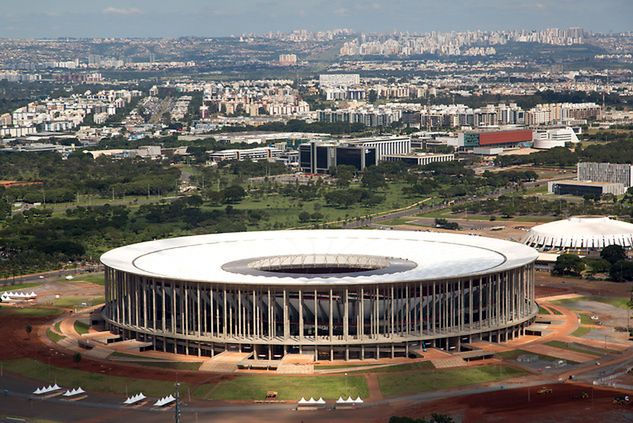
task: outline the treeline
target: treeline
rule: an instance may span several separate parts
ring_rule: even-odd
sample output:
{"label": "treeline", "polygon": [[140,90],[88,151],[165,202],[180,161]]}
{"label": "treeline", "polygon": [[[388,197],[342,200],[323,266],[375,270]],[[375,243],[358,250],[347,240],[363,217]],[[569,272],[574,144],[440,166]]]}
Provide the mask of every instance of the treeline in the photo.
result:
{"label": "treeline", "polygon": [[599,257],[580,257],[576,254],[568,253],[562,254],[558,256],[551,273],[555,275],[563,276],[567,275],[572,276],[586,276],[593,279],[597,275],[602,274],[607,276],[609,280],[618,282],[633,281],[633,261],[629,259],[624,248],[619,245],[609,245],[602,249]]}
{"label": "treeline", "polygon": [[0,230],[0,278],[54,268],[69,262],[94,261],[104,252],[112,248],[132,243],[181,235],[243,231],[268,217],[266,212],[257,210],[239,210],[230,205],[223,209],[213,210],[202,208],[203,200],[197,196],[181,198],[167,204],[143,205],[136,211],[124,206],[112,206],[78,207],[67,210],[65,216],[55,218],[49,209],[32,209],[8,218],[7,222]]}
{"label": "treeline", "polygon": [[109,198],[113,196],[160,194],[176,191],[180,171],[156,161],[137,159],[113,160],[104,156],[94,160],[88,155],[80,152],[72,154],[65,160],[57,153],[0,153],[0,179],[37,182],[41,184],[7,188],[0,192],[0,196],[9,202],[24,201],[31,203],[36,202],[63,202],[74,201],[77,193],[96,195]]}
{"label": "treeline", "polygon": [[633,163],[633,142],[629,139],[600,144],[591,145],[581,149],[578,145],[573,151],[563,147],[556,147],[549,150],[541,151],[527,155],[514,155],[498,156],[495,159],[495,164],[502,167],[514,165],[527,164],[566,167],[575,165],[580,161],[588,161],[618,163]]}
{"label": "treeline", "polygon": [[243,126],[226,127],[221,130],[224,132],[262,131],[291,132],[320,133],[339,134],[346,134],[364,132],[368,130],[368,127],[361,123],[329,122],[313,122],[309,123],[303,120],[290,120],[286,123],[282,122],[274,122],[268,123],[258,126],[253,126],[249,125]]}

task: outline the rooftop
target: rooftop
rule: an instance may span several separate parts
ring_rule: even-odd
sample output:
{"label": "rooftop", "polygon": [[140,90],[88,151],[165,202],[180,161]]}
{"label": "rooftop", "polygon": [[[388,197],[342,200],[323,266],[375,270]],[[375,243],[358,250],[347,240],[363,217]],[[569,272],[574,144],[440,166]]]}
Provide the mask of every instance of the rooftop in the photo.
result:
{"label": "rooftop", "polygon": [[537,251],[518,243],[470,235],[404,231],[352,230],[299,230],[295,231],[266,231],[203,235],[159,240],[126,246],[109,251],[100,260],[108,267],[144,276],[180,280],[234,284],[279,285],[367,284],[456,278],[507,270],[533,262],[537,256]]}

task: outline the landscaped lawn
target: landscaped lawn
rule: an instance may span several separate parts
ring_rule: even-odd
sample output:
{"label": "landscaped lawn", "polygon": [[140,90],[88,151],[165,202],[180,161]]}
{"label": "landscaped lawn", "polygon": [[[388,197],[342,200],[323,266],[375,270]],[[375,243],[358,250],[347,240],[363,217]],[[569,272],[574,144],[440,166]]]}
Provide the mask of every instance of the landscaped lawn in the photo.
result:
{"label": "landscaped lawn", "polygon": [[8,314],[15,314],[24,316],[35,317],[44,317],[60,315],[62,312],[61,310],[53,308],[40,308],[28,307],[24,308],[12,307],[0,307],[0,315],[5,313]]}
{"label": "landscaped lawn", "polygon": [[74,328],[76,332],[80,335],[87,333],[88,333],[89,329],[89,325],[87,323],[77,320],[74,323]]}
{"label": "landscaped lawn", "polygon": [[185,370],[194,371],[199,369],[203,362],[173,362],[169,361],[149,360],[130,360],[125,362],[130,364],[137,365],[152,367],[157,367],[167,369],[181,370]]}
{"label": "landscaped lawn", "polygon": [[[174,382],[128,377],[111,376],[99,373],[94,373],[73,369],[51,366],[29,358],[2,361],[5,372],[6,371],[22,375],[40,381],[44,384],[51,384],[55,382],[65,388],[72,388],[81,387],[89,392],[94,391],[120,394],[124,395],[126,391],[131,394],[141,392],[148,396],[156,397],[168,395],[175,391]],[[181,384],[181,392],[189,387],[187,384]]]}
{"label": "landscaped lawn", "polygon": [[52,341],[56,343],[58,343],[60,340],[65,339],[65,336],[57,334],[57,333],[53,331],[49,328],[46,333],[48,338]]}
{"label": "landscaped lawn", "polygon": [[414,371],[422,369],[432,369],[434,367],[430,361],[424,361],[420,362],[417,362],[405,364],[390,365],[373,368],[365,368],[369,366],[363,364],[357,365],[351,365],[321,366],[317,366],[318,369],[322,370],[346,368],[350,368],[349,372],[379,373],[390,372]]}
{"label": "landscaped lawn", "polygon": [[446,389],[475,384],[486,383],[524,375],[528,372],[511,367],[495,365],[435,370],[424,370],[412,372],[400,373],[386,373],[378,375],[380,388],[385,397],[391,397],[430,391]]}
{"label": "landscaped lawn", "polygon": [[549,341],[544,344],[547,345],[576,352],[594,355],[598,356],[602,355],[606,353],[613,353],[617,351],[609,350],[602,350],[597,348],[581,345],[559,341]]}
{"label": "landscaped lawn", "polygon": [[495,353],[495,356],[508,360],[516,360],[519,356],[524,355],[537,356],[539,360],[548,361],[554,361],[558,360],[557,358],[541,354],[539,354],[519,349],[515,350],[505,352]]}
{"label": "landscaped lawn", "polygon": [[593,329],[592,328],[585,326],[581,326],[573,332],[572,333],[571,335],[577,337],[581,337],[585,335],[591,331]]}
{"label": "landscaped lawn", "polygon": [[593,301],[602,303],[609,304],[615,307],[627,310],[628,308],[628,297],[614,297],[592,296],[585,296],[581,297],[571,298],[554,301],[555,304],[559,304],[564,305],[572,309],[578,309],[578,302],[583,301]]}
{"label": "landscaped lawn", "polygon": [[592,325],[596,323],[590,318],[592,317],[586,314],[579,314],[579,316],[581,324],[586,325]]}
{"label": "landscaped lawn", "polygon": [[539,305],[538,314],[551,314],[549,310],[544,308],[540,306]]}
{"label": "landscaped lawn", "polygon": [[67,296],[53,300],[52,305],[59,307],[72,308],[83,307],[82,304],[87,304],[88,306],[103,303],[105,300],[103,296],[99,297]]}
{"label": "landscaped lawn", "polygon": [[92,273],[82,274],[74,277],[76,278],[71,282],[87,282],[103,286],[105,282],[104,281],[104,273],[102,272],[97,272],[96,273]]}
{"label": "landscaped lawn", "polygon": [[0,293],[4,292],[20,290],[37,286],[41,283],[37,282],[27,282],[25,283],[21,283],[10,285],[6,285],[0,286]]}
{"label": "landscaped lawn", "polygon": [[258,376],[238,376],[231,380],[225,381],[212,385],[200,385],[193,393],[196,398],[219,400],[261,400],[265,398],[267,391],[278,391],[278,399],[289,400],[298,400],[302,397],[307,398],[313,397],[317,399],[321,397],[332,400],[348,396],[366,398],[369,392],[364,376],[347,376],[343,375],[337,376],[272,376],[264,375]]}

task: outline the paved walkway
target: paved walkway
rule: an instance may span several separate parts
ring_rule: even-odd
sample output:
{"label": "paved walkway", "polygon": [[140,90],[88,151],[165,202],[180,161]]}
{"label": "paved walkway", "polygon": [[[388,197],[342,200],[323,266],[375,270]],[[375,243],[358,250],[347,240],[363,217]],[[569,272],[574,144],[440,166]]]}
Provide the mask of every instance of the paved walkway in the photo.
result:
{"label": "paved walkway", "polygon": [[225,351],[205,360],[199,369],[200,371],[230,373],[234,372],[237,368],[238,363],[248,358],[253,353],[243,353],[237,352]]}

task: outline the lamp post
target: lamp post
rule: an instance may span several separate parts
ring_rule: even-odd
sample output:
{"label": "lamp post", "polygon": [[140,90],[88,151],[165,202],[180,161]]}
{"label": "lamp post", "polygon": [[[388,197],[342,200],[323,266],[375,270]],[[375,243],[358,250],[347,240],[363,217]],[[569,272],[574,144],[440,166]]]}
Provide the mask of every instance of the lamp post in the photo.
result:
{"label": "lamp post", "polygon": [[174,412],[175,410],[175,423],[180,423],[180,419],[181,415],[180,410],[180,398],[179,391],[180,383],[177,382],[175,385],[176,391],[176,402]]}

